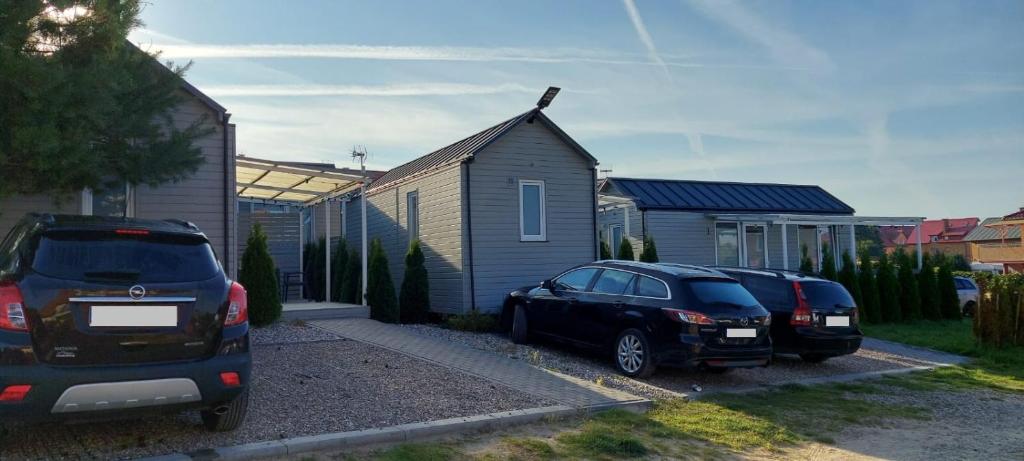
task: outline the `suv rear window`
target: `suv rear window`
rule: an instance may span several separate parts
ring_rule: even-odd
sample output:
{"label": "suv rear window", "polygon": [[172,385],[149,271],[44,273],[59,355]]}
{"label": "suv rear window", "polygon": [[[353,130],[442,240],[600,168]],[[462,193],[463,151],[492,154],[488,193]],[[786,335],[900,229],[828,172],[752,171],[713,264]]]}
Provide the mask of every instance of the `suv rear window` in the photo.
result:
{"label": "suv rear window", "polygon": [[210,279],[219,273],[219,267],[211,247],[205,239],[186,235],[151,234],[147,235],[117,235],[111,232],[49,232],[40,237],[32,258],[32,269],[42,275],[59,279],[167,283],[198,281]]}
{"label": "suv rear window", "polygon": [[742,275],[742,285],[757,299],[765,306],[778,309],[787,309],[792,310],[796,304],[795,290],[791,281],[772,277],[772,278],[754,275]]}
{"label": "suv rear window", "polygon": [[842,285],[832,282],[800,282],[802,291],[806,297],[809,304],[814,307],[824,308],[845,307],[855,307],[856,305],[850,294]]}
{"label": "suv rear window", "polygon": [[731,280],[702,280],[701,279],[688,281],[684,283],[690,296],[700,303],[708,305],[722,304],[746,307],[759,305],[758,301],[738,282]]}

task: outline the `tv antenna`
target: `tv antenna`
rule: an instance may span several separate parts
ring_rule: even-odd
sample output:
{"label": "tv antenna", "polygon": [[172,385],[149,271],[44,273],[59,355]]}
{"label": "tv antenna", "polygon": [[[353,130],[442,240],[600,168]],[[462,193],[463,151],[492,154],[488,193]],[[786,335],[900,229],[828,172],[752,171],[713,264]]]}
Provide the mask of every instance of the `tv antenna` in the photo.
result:
{"label": "tv antenna", "polygon": [[358,161],[360,165],[360,169],[361,173],[365,176],[366,169],[365,166],[365,162],[368,155],[367,151],[365,147],[361,145],[359,146],[353,146],[352,150],[351,155],[353,161]]}
{"label": "tv antenna", "polygon": [[598,170],[600,174],[601,173],[605,175],[604,176],[606,179],[613,170],[610,168],[607,169],[602,169]]}

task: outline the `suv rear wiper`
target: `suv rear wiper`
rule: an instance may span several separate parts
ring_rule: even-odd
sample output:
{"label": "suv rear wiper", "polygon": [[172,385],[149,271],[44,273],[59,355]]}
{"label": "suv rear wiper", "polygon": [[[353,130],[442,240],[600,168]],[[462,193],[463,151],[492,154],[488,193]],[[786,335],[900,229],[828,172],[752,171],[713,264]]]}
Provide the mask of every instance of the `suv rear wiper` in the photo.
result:
{"label": "suv rear wiper", "polygon": [[84,272],[85,279],[102,280],[134,281],[138,279],[140,272],[134,271],[95,271],[93,272]]}

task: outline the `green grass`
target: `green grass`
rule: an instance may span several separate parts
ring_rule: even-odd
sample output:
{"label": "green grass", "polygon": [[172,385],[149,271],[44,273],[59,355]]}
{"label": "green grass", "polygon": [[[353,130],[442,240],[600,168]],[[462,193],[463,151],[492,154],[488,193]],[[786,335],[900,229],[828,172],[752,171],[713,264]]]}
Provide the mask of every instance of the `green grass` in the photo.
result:
{"label": "green grass", "polygon": [[446,444],[436,443],[412,443],[398,445],[383,451],[376,453],[373,459],[383,461],[447,461],[457,459],[461,459],[464,457],[454,448]]}
{"label": "green grass", "polygon": [[866,335],[879,338],[953,353],[973,358],[970,364],[963,366],[941,368],[930,372],[918,373],[905,377],[885,379],[888,383],[914,389],[967,389],[980,387],[1012,392],[1024,392],[1024,347],[995,348],[978,344],[973,337],[970,320],[957,321],[926,321],[904,324],[866,325],[862,327]]}

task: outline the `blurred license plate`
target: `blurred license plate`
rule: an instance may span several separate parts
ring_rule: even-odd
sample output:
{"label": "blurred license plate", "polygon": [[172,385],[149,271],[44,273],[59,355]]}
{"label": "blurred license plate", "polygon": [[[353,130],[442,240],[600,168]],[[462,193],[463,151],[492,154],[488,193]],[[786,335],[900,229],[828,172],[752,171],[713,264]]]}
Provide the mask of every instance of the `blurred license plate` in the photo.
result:
{"label": "blurred license plate", "polygon": [[826,316],[826,327],[850,327],[850,318],[847,316]]}
{"label": "blurred license plate", "polygon": [[729,338],[752,338],[756,337],[756,329],[751,328],[747,329],[729,328],[726,331],[726,336]]}
{"label": "blurred license plate", "polygon": [[159,305],[127,305],[125,306],[92,306],[90,313],[90,326],[97,327],[146,327],[177,326],[178,314],[177,306]]}

